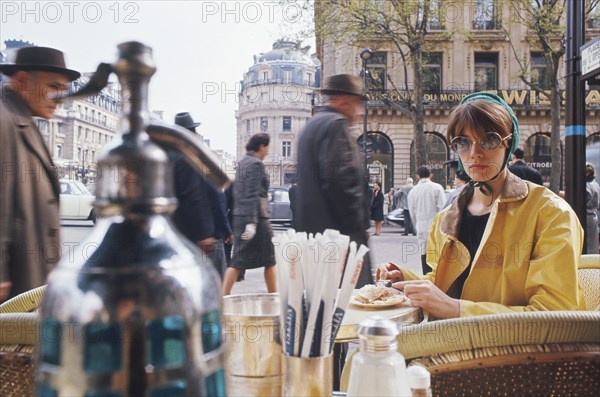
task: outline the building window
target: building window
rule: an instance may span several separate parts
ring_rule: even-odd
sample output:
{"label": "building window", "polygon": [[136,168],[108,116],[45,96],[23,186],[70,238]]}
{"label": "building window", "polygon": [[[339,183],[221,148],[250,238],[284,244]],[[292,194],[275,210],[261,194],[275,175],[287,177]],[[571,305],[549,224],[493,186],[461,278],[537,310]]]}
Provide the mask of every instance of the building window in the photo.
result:
{"label": "building window", "polygon": [[81,140],[82,137],[83,127],[79,126],[78,129],[78,140]]}
{"label": "building window", "polygon": [[43,119],[39,119],[38,122],[38,127],[40,131],[44,132],[48,132],[48,121]]}
{"label": "building window", "polygon": [[287,158],[291,157],[291,141],[283,141],[282,144],[282,157]]}
{"label": "building window", "polygon": [[282,130],[285,131],[291,131],[291,127],[292,123],[291,116],[283,116],[283,121]]}
{"label": "building window", "polygon": [[[445,29],[443,21],[442,13],[441,0],[430,0],[428,4],[429,4],[428,16],[427,29],[430,30],[441,30]],[[425,4],[424,0],[420,0],[418,12],[419,12],[419,21],[422,22],[424,8]]]}
{"label": "building window", "polygon": [[498,87],[498,53],[475,53],[475,67],[474,74],[475,82],[474,87],[475,91],[490,90],[496,90]]}
{"label": "building window", "polygon": [[593,4],[593,6],[588,15],[587,26],[590,29],[600,29],[600,2],[598,2]]}
{"label": "building window", "polygon": [[423,67],[422,82],[424,91],[440,92],[442,85],[442,53],[429,53],[423,55]]}
{"label": "building window", "polygon": [[543,53],[531,53],[531,82],[538,85],[541,89],[548,89],[549,85],[547,79],[546,61]]}
{"label": "building window", "polygon": [[[545,184],[550,182],[552,163],[552,153],[550,133],[535,133],[526,140],[524,151],[525,153],[525,161],[532,167],[539,171]],[[561,146],[561,154],[562,152],[562,144]]]}
{"label": "building window", "polygon": [[78,147],[77,153],[77,157],[80,163],[82,163],[82,151],[81,147]]}
{"label": "building window", "polygon": [[62,145],[56,145],[56,152],[55,154],[56,158],[62,158]]}
{"label": "building window", "polygon": [[263,116],[264,117],[260,117],[260,128],[261,132],[264,132],[268,131],[268,118]]}
{"label": "building window", "polygon": [[249,133],[250,133],[251,129],[251,122],[248,118],[248,120],[246,120],[246,132]]}
{"label": "building window", "polygon": [[308,86],[312,86],[313,84],[313,77],[312,73],[307,73],[306,76],[306,83]]}
{"label": "building window", "polygon": [[474,4],[475,10],[474,9],[473,28],[475,30],[494,30],[499,28],[496,5],[495,0],[477,0]]}
{"label": "building window", "polygon": [[291,83],[292,81],[292,70],[287,69],[283,69],[285,70],[282,70],[283,83],[286,84]]}
{"label": "building window", "polygon": [[90,131],[88,128],[86,128],[85,133],[85,140],[87,141],[89,139],[89,135]]}
{"label": "building window", "polygon": [[[449,184],[448,177],[446,170],[445,163],[448,159],[449,153],[449,148],[443,135],[437,132],[425,132],[425,140],[428,163],[426,165],[431,169],[433,181],[438,183],[445,187]],[[412,141],[410,149],[410,169],[416,169],[415,149],[414,141]]]}
{"label": "building window", "polygon": [[387,52],[374,52],[373,57],[367,61],[367,89],[369,92],[374,91],[384,91],[386,86],[387,58]]}
{"label": "building window", "polygon": [[269,75],[268,71],[263,71],[262,74],[262,78],[263,82],[269,81],[268,80]]}

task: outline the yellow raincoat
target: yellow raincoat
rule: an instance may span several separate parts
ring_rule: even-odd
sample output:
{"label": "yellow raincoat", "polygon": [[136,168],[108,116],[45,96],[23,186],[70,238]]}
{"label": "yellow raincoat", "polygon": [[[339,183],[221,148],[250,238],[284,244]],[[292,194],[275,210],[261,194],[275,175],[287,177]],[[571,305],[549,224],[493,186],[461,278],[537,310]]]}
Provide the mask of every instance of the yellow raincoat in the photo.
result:
{"label": "yellow raincoat", "polygon": [[[583,296],[577,280],[577,265],[581,254],[583,241],[583,229],[569,204],[546,188],[522,180],[509,172],[501,194],[494,202],[482,239],[463,289],[460,302],[460,316],[466,316],[510,312],[549,310],[585,310]],[[470,255],[467,249],[458,239],[462,209],[473,193],[472,191],[438,214],[434,220],[427,243],[427,261],[434,271],[423,277],[401,267],[405,280],[418,279],[428,279],[447,294],[456,279],[469,265]]]}

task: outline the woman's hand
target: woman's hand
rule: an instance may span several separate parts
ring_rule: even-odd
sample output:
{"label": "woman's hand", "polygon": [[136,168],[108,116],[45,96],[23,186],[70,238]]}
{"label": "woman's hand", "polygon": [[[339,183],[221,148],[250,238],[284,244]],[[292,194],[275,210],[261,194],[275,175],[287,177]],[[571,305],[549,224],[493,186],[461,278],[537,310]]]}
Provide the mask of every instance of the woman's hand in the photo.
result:
{"label": "woman's hand", "polygon": [[434,284],[430,281],[426,280],[410,280],[394,283],[393,287],[397,289],[403,290],[406,297],[411,300],[411,305],[419,307],[428,312],[435,317],[439,319],[454,318],[460,316],[460,300],[451,298],[442,291]]}
{"label": "woman's hand", "polygon": [[1,303],[8,298],[10,291],[12,285],[10,281],[5,281],[7,282],[0,282],[0,303]]}
{"label": "woman's hand", "polygon": [[241,239],[246,241],[248,240],[252,240],[256,234],[256,224],[246,224],[245,229],[245,230],[241,235]]}
{"label": "woman's hand", "polygon": [[386,263],[379,266],[376,270],[376,280],[389,280],[393,282],[398,282],[404,280],[404,276],[401,270],[399,270],[397,266],[391,263]]}

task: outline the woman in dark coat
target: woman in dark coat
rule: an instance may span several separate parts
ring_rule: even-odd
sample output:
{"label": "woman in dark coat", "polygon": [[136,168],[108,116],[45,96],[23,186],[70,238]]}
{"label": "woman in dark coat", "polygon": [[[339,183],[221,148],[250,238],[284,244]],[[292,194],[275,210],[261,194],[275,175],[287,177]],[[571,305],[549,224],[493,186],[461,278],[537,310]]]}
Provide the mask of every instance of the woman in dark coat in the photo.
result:
{"label": "woman in dark coat", "polygon": [[379,182],[374,182],[374,195],[371,204],[371,218],[375,223],[375,231],[374,235],[380,235],[381,231],[382,222],[384,218],[383,210],[384,204],[384,198],[383,194],[381,190],[381,186]]}
{"label": "woman in dark coat", "polygon": [[276,292],[276,279],[274,251],[272,240],[273,235],[269,220],[268,196],[269,180],[262,161],[268,153],[269,135],[265,133],[257,133],[251,137],[246,146],[247,153],[237,166],[235,182],[233,186],[233,227],[234,243],[232,264],[226,270],[223,283],[224,295],[230,295],[232,287],[242,270],[264,267],[264,276],[268,292]]}

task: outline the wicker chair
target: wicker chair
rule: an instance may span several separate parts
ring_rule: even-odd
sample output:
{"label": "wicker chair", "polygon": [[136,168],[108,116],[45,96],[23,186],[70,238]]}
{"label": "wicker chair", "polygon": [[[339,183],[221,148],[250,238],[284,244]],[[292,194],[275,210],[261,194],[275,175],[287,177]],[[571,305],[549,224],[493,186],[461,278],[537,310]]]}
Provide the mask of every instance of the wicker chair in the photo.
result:
{"label": "wicker chair", "polygon": [[600,255],[596,254],[590,254],[586,255],[582,255],[578,268],[578,279],[583,292],[587,310],[596,310],[600,309]]}
{"label": "wicker chair", "polygon": [[43,286],[22,294],[0,305],[0,396],[7,397],[13,396],[18,397],[34,395],[35,348],[39,327],[38,315],[31,312],[39,306],[46,287]]}
{"label": "wicker chair", "polygon": [[[432,374],[432,390],[434,396],[596,396],[600,386],[600,311],[571,311],[567,312],[533,312],[490,315],[444,320],[402,327],[398,340],[399,350],[411,365],[419,364],[427,367]],[[342,390],[347,384],[351,362],[347,362],[342,375]]]}

